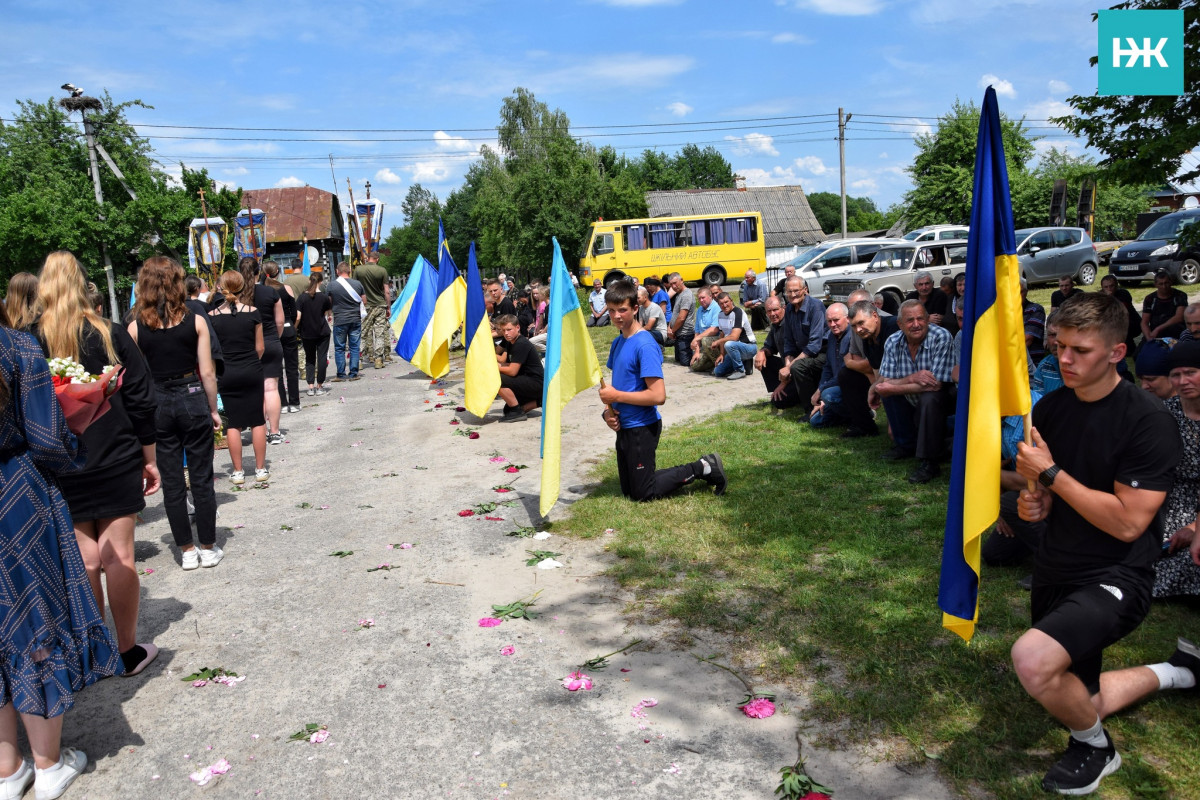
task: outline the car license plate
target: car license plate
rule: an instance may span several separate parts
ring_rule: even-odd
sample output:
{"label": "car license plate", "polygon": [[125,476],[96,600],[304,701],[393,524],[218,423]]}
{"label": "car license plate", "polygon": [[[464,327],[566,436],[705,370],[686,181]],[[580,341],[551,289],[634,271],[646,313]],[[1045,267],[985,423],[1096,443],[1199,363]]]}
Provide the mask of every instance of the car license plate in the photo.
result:
{"label": "car license plate", "polygon": [[1119,271],[1125,273],[1144,272],[1145,270],[1144,265],[1138,264],[1130,264],[1128,265],[1122,265],[1118,267]]}

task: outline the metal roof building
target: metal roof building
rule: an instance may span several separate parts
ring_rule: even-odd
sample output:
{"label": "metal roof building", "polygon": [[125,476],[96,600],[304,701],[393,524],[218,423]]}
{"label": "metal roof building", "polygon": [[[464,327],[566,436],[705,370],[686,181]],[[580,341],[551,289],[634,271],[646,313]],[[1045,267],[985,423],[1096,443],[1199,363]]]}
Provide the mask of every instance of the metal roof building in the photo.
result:
{"label": "metal roof building", "polygon": [[244,190],[242,202],[266,212],[267,256],[278,260],[285,259],[283,265],[299,254],[300,246],[306,228],[309,245],[317,248],[319,255],[334,263],[340,258],[345,240],[345,220],[339,207],[338,199],[333,193],[310,186],[299,187]]}
{"label": "metal roof building", "polygon": [[768,251],[808,246],[821,242],[826,238],[811,209],[803,189],[798,185],[751,187],[739,189],[717,189],[652,191],[645,193],[650,217],[661,216],[703,214],[727,214],[742,211],[756,211],[762,214],[766,247]]}

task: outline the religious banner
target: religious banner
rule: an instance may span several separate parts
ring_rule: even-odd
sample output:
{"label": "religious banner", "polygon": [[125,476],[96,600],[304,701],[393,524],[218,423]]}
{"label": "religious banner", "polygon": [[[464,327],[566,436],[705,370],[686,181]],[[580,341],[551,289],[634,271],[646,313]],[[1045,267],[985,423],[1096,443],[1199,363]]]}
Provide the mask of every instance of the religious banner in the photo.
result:
{"label": "religious banner", "polygon": [[266,214],[263,210],[255,208],[248,210],[244,209],[240,211],[235,219],[235,249],[239,257],[253,256],[261,262],[265,258],[266,252],[265,220]]}
{"label": "religious banner", "polygon": [[189,225],[189,244],[188,253],[189,263],[193,271],[208,283],[212,285],[215,276],[220,272],[223,262],[228,230],[226,222],[220,217],[194,218]]}
{"label": "religious banner", "polygon": [[354,213],[347,212],[347,224],[348,232],[344,253],[347,257],[348,263],[353,266],[363,263],[364,250],[362,244],[362,239],[357,217]]}
{"label": "religious banner", "polygon": [[369,198],[355,204],[355,210],[362,236],[365,252],[377,252],[379,247],[384,203],[377,199]]}

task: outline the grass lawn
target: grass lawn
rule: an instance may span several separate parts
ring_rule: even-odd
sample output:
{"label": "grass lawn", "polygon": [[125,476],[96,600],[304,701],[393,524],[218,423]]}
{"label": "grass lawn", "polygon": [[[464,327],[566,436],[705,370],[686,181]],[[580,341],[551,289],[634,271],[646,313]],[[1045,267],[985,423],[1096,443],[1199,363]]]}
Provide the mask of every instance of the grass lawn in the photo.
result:
{"label": "grass lawn", "polygon": [[[889,441],[840,440],[838,431],[813,431],[790,416],[774,416],[764,402],[666,432],[659,447],[659,465],[686,462],[712,450],[721,453],[731,480],[727,496],[717,499],[703,488],[648,505],[622,499],[612,457],[598,467],[599,489],[572,506],[570,517],[557,526],[585,539],[615,527],[613,577],[638,593],[633,613],[732,635],[738,650],[730,654],[762,683],[789,682],[811,698],[806,735],[818,739],[885,737],[896,743],[895,756],[900,761],[934,758],[963,796],[1029,797],[1040,793],[1040,778],[1065,747],[1066,734],[1020,687],[1009,660],[1010,645],[1028,625],[1028,595],[1016,583],[1028,569],[985,568],[981,589],[981,623],[970,645],[943,629],[936,601],[948,478],[915,488],[905,479],[912,462],[890,464],[879,459]],[[1105,781],[1099,796],[1110,798],[1200,798],[1200,712],[1194,692],[1170,692],[1107,721],[1125,763]],[[1176,635],[1200,636],[1195,605],[1157,603],[1139,630],[1108,652],[1107,667],[1128,666],[1164,660],[1173,650]],[[615,331],[610,327],[591,331],[602,361]],[[1048,306],[1049,288],[1030,294]],[[1152,288],[1135,290],[1135,302]],[[676,367],[665,368],[668,385]]]}

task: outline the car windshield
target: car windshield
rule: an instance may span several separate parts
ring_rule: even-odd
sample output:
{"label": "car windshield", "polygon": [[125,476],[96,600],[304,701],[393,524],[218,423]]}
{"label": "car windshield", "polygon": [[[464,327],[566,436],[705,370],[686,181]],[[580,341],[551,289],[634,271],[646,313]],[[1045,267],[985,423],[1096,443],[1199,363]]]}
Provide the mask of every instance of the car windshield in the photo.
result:
{"label": "car windshield", "polygon": [[1183,230],[1196,222],[1200,217],[1195,215],[1183,216],[1168,215],[1157,220],[1152,224],[1139,236],[1137,240],[1168,240],[1176,238]]}
{"label": "car windshield", "polygon": [[808,264],[839,244],[839,242],[825,242],[803,250],[783,266],[790,264],[798,269]]}
{"label": "car windshield", "polygon": [[594,225],[589,225],[588,231],[583,241],[583,251],[580,257],[582,259],[588,258],[589,254],[589,250],[592,244]]}
{"label": "car windshield", "polygon": [[916,241],[921,235],[925,233],[925,229],[918,229],[905,234],[902,238],[903,240],[908,241]]}
{"label": "car windshield", "polygon": [[871,261],[867,271],[872,272],[879,272],[888,270],[905,268],[912,258],[915,248],[911,246],[882,248]]}

